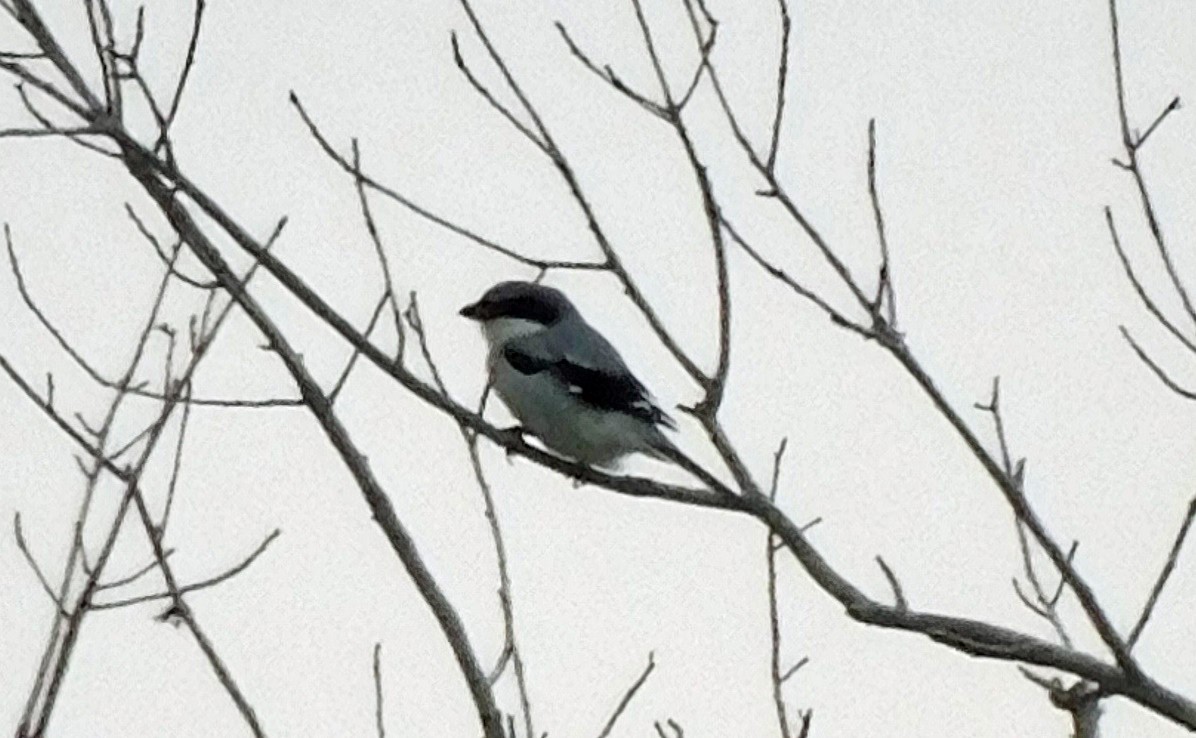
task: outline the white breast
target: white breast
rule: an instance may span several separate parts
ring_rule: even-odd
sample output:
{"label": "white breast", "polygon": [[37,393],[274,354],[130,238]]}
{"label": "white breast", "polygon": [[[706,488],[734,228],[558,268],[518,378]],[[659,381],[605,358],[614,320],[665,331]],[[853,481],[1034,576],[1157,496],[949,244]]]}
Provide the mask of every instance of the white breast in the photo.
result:
{"label": "white breast", "polygon": [[545,326],[533,321],[515,318],[497,318],[482,323],[482,330],[492,352],[503,345],[508,341],[545,330]]}

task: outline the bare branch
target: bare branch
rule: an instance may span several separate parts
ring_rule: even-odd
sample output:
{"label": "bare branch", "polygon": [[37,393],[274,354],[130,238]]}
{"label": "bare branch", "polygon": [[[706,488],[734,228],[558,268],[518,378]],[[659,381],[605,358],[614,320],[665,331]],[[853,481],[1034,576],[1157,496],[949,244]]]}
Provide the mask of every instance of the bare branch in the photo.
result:
{"label": "bare branch", "polygon": [[[670,114],[668,110],[641,93],[635,91],[616,74],[610,65],[600,66],[585,53],[573,39],[563,24],[558,21],[555,25],[572,55],[588,70],[601,80],[660,120],[669,120]],[[695,75],[694,84],[696,85],[697,75]]]}
{"label": "bare branch", "polygon": [[67,612],[60,598],[54,591],[38,563],[29,548],[23,534],[20,512],[14,514],[14,535],[18,547],[46,593],[55,605],[62,617],[70,617],[70,613]]}
{"label": "bare branch", "polygon": [[[670,718],[663,724],[659,720],[654,723],[655,730],[660,738],[684,738],[684,732],[681,726],[674,720]],[[671,737],[666,734],[664,728],[665,724],[674,732]]]}
{"label": "bare branch", "polygon": [[65,137],[74,137],[88,135],[102,135],[91,127],[57,128],[43,128],[18,128],[0,129],[0,138],[31,138],[60,136]]}
{"label": "bare branch", "polygon": [[[103,582],[97,585],[97,592],[110,590],[122,587],[132,583],[140,579],[150,572],[156,569],[158,565],[156,561],[152,561],[128,575],[109,582]],[[165,554],[168,560],[175,553],[175,549],[166,549]]]}
{"label": "bare branch", "polygon": [[[168,389],[160,411],[138,460],[130,468],[119,467],[104,452],[104,446],[117,409],[129,392],[118,390],[93,444],[84,438],[49,405],[41,402],[15,371],[0,357],[4,370],[52,420],[87,451],[94,461],[91,469],[87,470],[88,486],[64,577],[63,598],[72,572],[76,555],[83,555],[81,529],[96,481],[101,471],[107,471],[125,483],[126,489],[100,553],[93,565],[84,564],[87,578],[73,612],[66,622],[59,641],[53,670],[49,669],[52,642],[40,667],[19,730],[28,733],[33,724],[33,735],[43,735],[53,712],[84,617],[92,609],[93,599],[100,587],[100,578],[110,556],[130,505],[134,503],[155,554],[155,564],[162,573],[173,598],[172,611],[184,620],[219,679],[256,737],[262,735],[255,714],[197,622],[184,604],[167,561],[168,554],[162,546],[160,532],[153,524],[139,486],[141,476],[179,399],[231,308],[231,302],[223,310],[210,331],[202,336],[183,376],[178,382],[166,382]],[[120,382],[120,387],[127,387],[140,362],[148,338],[158,324],[156,318],[172,276],[167,269],[160,281],[149,317],[138,338],[133,358]],[[45,675],[49,675],[40,713],[34,724],[32,712]],[[256,264],[239,284],[243,287],[256,270]]]}
{"label": "bare branch", "polygon": [[[1015,519],[1014,523],[1018,539],[1024,574],[1034,593],[1036,602],[1032,602],[1022,591],[1016,578],[1013,580],[1015,591],[1026,607],[1048,622],[1056,632],[1062,645],[1067,648],[1074,648],[1072,640],[1058,612],[1057,604],[1062,594],[1065,578],[1060,576],[1060,582],[1053,596],[1048,597],[1035,568],[1028,538],[1022,521]],[[1073,558],[1077,545],[1074,541],[1068,555],[1069,566]]]}
{"label": "bare branch", "polygon": [[159,135],[159,141],[154,149],[167,140],[169,129],[176,118],[180,107],[185,87],[193,68],[201,30],[203,17],[206,6],[206,0],[196,0],[193,16],[193,25],[182,70],[180,74],[167,112],[164,117],[164,124]]}
{"label": "bare branch", "polygon": [[700,58],[692,75],[691,80],[685,91],[677,102],[676,107],[678,114],[684,109],[692,98],[704,73],[710,65],[710,57],[716,44],[718,25],[712,25],[710,33],[705,42],[700,45]]}
{"label": "bare branch", "polygon": [[[347,382],[348,378],[361,354],[360,348],[355,347],[349,359],[334,385],[329,395],[330,402],[334,403]],[[379,300],[372,313],[366,329],[363,334],[364,338],[368,340],[376,325],[386,304],[394,300],[394,296],[388,289]],[[396,328],[400,333],[402,332],[402,328]]]}
{"label": "bare branch", "polygon": [[1196,496],[1189,503],[1186,514],[1168,556],[1152,589],[1139,618],[1127,640],[1128,647],[1132,649],[1140,638],[1148,621],[1152,614],[1160,596],[1175,566],[1189,530],[1196,515]]}
{"label": "bare branch", "polygon": [[569,162],[544,123],[541,117],[511,73],[505,61],[496,49],[473,9],[469,0],[458,0],[466,13],[475,32],[511,90],[526,110],[548,151],[548,156],[566,184],[574,200],[581,210],[589,229],[605,259],[602,267],[610,270],[620,282],[628,298],[646,320],[656,336],[691,378],[705,388],[710,380],[676,341],[620,260]]}
{"label": "bare branch", "polygon": [[451,32],[450,39],[454,61],[456,66],[474,89],[491,107],[497,111],[520,133],[542,151],[547,152],[548,150],[545,143],[513,114],[508,108],[498,101],[494,95],[476,76],[465,61],[461,53],[457,33]]}
{"label": "bare branch", "polygon": [[[5,224],[6,243],[10,265],[21,297],[38,320],[73,361],[94,381],[103,387],[137,396],[160,401],[166,399],[164,394],[146,389],[142,384],[131,384],[131,376],[117,380],[106,377],[85,358],[55,325],[32,297],[19,265],[9,229]],[[258,400],[245,399],[190,398],[188,403],[215,407],[248,408],[296,407],[303,403],[297,399],[274,398]],[[168,273],[177,276],[173,260],[168,266]]]}
{"label": "bare branch", "polygon": [[89,117],[89,114],[98,113],[103,107],[88,87],[55,38],[43,21],[31,0],[12,0],[18,21],[33,38],[39,48],[61,73],[71,87],[83,101],[84,107],[76,106],[72,101],[71,106],[84,117]]}
{"label": "bare branch", "polygon": [[[84,120],[90,122],[89,112],[77,103],[53,84],[32,73],[22,64],[0,57],[0,70],[5,71],[43,93],[68,110]],[[18,91],[23,91],[23,84],[17,84]],[[48,127],[57,127],[48,124]]]}
{"label": "bare branch", "polygon": [[899,581],[892,570],[880,555],[876,555],[875,559],[878,565],[881,569],[893,592],[896,608],[900,611],[908,611],[908,604]]}
{"label": "bare branch", "polygon": [[[166,599],[173,599],[182,595],[219,585],[246,570],[269,546],[282,532],[277,528],[268,536],[244,559],[221,573],[188,585],[179,585],[175,590],[103,602],[94,602],[89,606],[94,610],[114,609]],[[167,558],[163,550],[163,559]]]}
{"label": "bare branch", "polygon": [[[494,696],[485,679],[460,617],[427,567],[364,456],[360,452],[335,414],[331,404],[288,341],[257,301],[246,291],[217,249],[157,172],[163,164],[129,138],[121,136],[126,166],[155,202],[204,265],[220,282],[267,340],[299,387],[301,396],[355,480],[375,519],[435,616],[451,648],[468,686],[487,738],[501,738],[503,727]],[[239,227],[227,228],[230,218],[221,211],[216,221],[240,244],[253,240]],[[279,262],[254,242],[253,255],[274,274]],[[186,181],[186,192],[205,212],[212,213],[205,196]],[[182,185],[186,180],[176,173],[171,179]],[[372,359],[376,350],[371,346],[369,355]]]}
{"label": "bare branch", "polygon": [[646,681],[655,668],[654,655],[650,653],[646,667],[624,694],[612,714],[596,738],[607,738],[626,709],[636,694]]}
{"label": "bare branch", "polygon": [[504,639],[504,644],[501,652],[494,666],[488,674],[487,679],[488,683],[492,686],[496,685],[504,672],[507,665],[510,661],[512,653],[512,643],[508,640]]}
{"label": "bare branch", "polygon": [[787,0],[778,0],[781,26],[781,45],[778,62],[777,88],[775,112],[772,125],[771,142],[765,164],[766,170],[774,172],[779,149],[783,115],[786,100],[785,96],[788,73],[789,47],[791,28],[791,21],[788,9]]}
{"label": "bare branch", "polygon": [[1099,738],[1099,718],[1101,713],[1100,702],[1103,696],[1099,688],[1089,682],[1083,681],[1076,682],[1069,687],[1064,685],[1059,679],[1043,677],[1024,667],[1018,669],[1026,679],[1046,690],[1053,706],[1068,713],[1072,718],[1074,730],[1073,738]]}
{"label": "bare branch", "polygon": [[[519,646],[515,625],[512,585],[505,542],[498,517],[492,489],[482,468],[478,447],[477,434],[469,431],[465,425],[458,421],[457,425],[464,441],[475,480],[483,498],[486,518],[494,547],[499,579],[498,592],[504,630],[504,645],[498,661],[486,679],[490,685],[496,684],[509,661],[513,667],[526,736],[536,736],[522,652]],[[442,397],[448,399],[450,395],[430,348],[420,313],[415,292],[410,294],[410,303],[407,313],[408,321],[416,335],[422,356]],[[485,395],[480,403],[484,408]]]}
{"label": "bare branch", "polygon": [[[780,671],[780,661],[781,637],[777,594],[775,537],[770,530],[765,539],[765,552],[770,641],[770,675],[773,703],[782,738],[791,738],[782,685],[786,678]],[[784,437],[775,452],[772,475],[769,491],[769,499],[775,502],[778,486],[781,465],[787,447],[788,439]]]}
{"label": "bare branch", "polygon": [[110,11],[105,0],[85,0],[84,4],[90,32],[93,49],[100,66],[101,79],[104,87],[105,109],[107,114],[119,119],[122,113],[122,101],[119,81],[117,78],[113,56],[112,21]]}
{"label": "bare branch", "polygon": [[850,331],[866,339],[871,339],[875,337],[870,329],[852,321],[811,290],[803,286],[783,270],[764,259],[739,233],[723,213],[721,222],[736,243],[744,250],[753,261],[771,276],[784,284],[800,297],[810,302],[827,315],[833,324]]}
{"label": "bare branch", "polygon": [[891,264],[887,236],[876,183],[876,127],[874,118],[869,121],[868,135],[869,139],[867,171],[869,193],[880,247],[881,259],[877,291],[873,303],[872,311],[874,316],[879,316],[883,300],[885,310],[884,319],[892,330],[896,328],[896,305],[895,290],[892,280]]}
{"label": "bare branch", "polygon": [[1124,326],[1118,326],[1124,338],[1138,357],[1156,376],[1166,387],[1185,399],[1196,400],[1196,390],[1191,390],[1182,386],[1167,373],[1158,363],[1154,361],[1136,341]]}
{"label": "bare branch", "polygon": [[1162,311],[1150,296],[1138,278],[1132,264],[1122,246],[1111,210],[1107,205],[1104,210],[1107,224],[1113,245],[1128,279],[1137,295],[1148,311],[1164,328],[1190,351],[1196,354],[1196,343],[1184,334]]}
{"label": "bare branch", "polygon": [[382,679],[380,659],[381,651],[381,642],[375,644],[373,651],[373,673],[375,692],[375,717],[377,738],[385,738],[385,730],[383,704],[383,696]]}
{"label": "bare branch", "polygon": [[1135,144],[1135,149],[1141,149],[1145,144],[1147,140],[1170,114],[1181,108],[1181,101],[1179,96],[1176,96],[1160,113],[1143,134],[1139,136]]}
{"label": "bare branch", "polygon": [[160,536],[165,536],[173,507],[181,469],[183,450],[189,425],[191,406],[191,386],[189,382],[181,387],[180,401],[183,407],[172,463],[171,475],[168,483],[166,499],[161,519],[157,527]]}
{"label": "bare branch", "polygon": [[528,257],[450,221],[426,209],[358,169],[335,149],[316,125],[295,93],[291,91],[290,100],[316,142],[329,158],[347,173],[360,181],[363,185],[396,202],[425,219],[486,249],[493,251],[522,264],[542,270],[552,269],[603,270],[608,268],[607,263],[545,260]]}
{"label": "bare branch", "polygon": [[[1140,202],[1161,261],[1189,319],[1196,323],[1196,310],[1185,284],[1180,277],[1171,257],[1144,178],[1139,167],[1138,148],[1157,127],[1173,108],[1165,109],[1148,130],[1147,134],[1135,140],[1129,124],[1123,75],[1118,17],[1116,0],[1109,0],[1111,39],[1117,104],[1123,144],[1127,159],[1124,167],[1133,177],[1139,196]],[[1171,104],[1178,108],[1178,97]]]}
{"label": "bare branch", "polygon": [[799,730],[798,738],[808,738],[810,733],[813,713],[813,709],[811,708],[804,711],[799,711],[799,716],[802,722],[800,732]]}
{"label": "bare branch", "polygon": [[355,178],[355,187],[359,200],[362,216],[379,261],[388,301],[392,309],[392,315],[396,333],[397,346],[395,356],[395,361],[401,361],[404,353],[405,335],[401,313],[392,279],[390,267],[379,233],[370,208],[368,199],[360,172],[360,152],[357,139],[353,138],[352,143],[354,169],[359,173]]}
{"label": "bare branch", "polygon": [[[218,289],[219,285],[213,280],[203,281],[188,276],[179,271],[157,239],[137,214],[129,203],[125,203],[125,209],[127,215],[144,238],[151,245],[161,261],[170,269],[172,274],[187,284],[201,290],[211,290]],[[171,251],[177,251],[179,244]]]}
{"label": "bare branch", "polygon": [[778,677],[779,681],[783,683],[787,681],[791,678],[801,669],[808,664],[810,660],[808,656],[804,656]]}

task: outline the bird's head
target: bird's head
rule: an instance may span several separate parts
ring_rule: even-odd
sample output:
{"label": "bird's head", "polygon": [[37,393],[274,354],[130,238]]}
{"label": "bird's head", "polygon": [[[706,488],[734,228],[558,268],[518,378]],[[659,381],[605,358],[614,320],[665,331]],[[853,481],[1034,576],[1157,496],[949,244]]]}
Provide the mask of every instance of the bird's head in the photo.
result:
{"label": "bird's head", "polygon": [[559,290],[535,283],[519,281],[507,281],[495,285],[485,292],[479,300],[461,309],[460,315],[478,322],[491,345],[501,345],[512,338],[537,332],[557,324],[563,319],[576,312],[570,301]]}
{"label": "bird's head", "polygon": [[483,324],[493,321],[505,319],[526,321],[545,326],[551,326],[575,310],[562,292],[553,288],[531,282],[507,281],[495,285],[485,292],[479,300],[461,309],[459,314]]}

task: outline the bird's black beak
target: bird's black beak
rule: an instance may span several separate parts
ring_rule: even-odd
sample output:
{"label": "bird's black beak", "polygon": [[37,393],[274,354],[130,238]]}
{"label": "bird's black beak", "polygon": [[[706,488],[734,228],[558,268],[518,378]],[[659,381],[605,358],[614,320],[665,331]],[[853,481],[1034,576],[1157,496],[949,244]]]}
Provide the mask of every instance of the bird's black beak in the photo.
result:
{"label": "bird's black beak", "polygon": [[459,315],[474,320],[480,320],[481,318],[480,302],[465,306],[459,311]]}

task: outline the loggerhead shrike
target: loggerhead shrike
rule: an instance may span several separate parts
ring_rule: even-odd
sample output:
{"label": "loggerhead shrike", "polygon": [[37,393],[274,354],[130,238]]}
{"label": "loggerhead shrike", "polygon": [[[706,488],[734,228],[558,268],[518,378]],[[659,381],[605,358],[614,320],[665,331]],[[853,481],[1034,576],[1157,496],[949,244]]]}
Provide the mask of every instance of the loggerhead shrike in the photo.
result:
{"label": "loggerhead shrike", "polygon": [[528,282],[510,281],[494,285],[476,302],[463,308],[459,314],[479,322],[489,347],[488,364],[495,392],[527,431],[539,438],[551,450],[589,465],[611,468],[625,455],[637,453],[682,464],[683,455],[661,431],[661,426],[676,430],[674,420],[654,403],[647,389],[628,369],[617,350],[597,331],[589,325],[563,293],[552,288]]}

